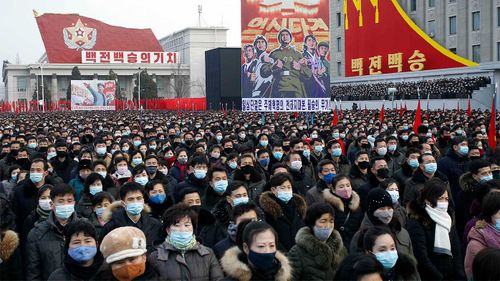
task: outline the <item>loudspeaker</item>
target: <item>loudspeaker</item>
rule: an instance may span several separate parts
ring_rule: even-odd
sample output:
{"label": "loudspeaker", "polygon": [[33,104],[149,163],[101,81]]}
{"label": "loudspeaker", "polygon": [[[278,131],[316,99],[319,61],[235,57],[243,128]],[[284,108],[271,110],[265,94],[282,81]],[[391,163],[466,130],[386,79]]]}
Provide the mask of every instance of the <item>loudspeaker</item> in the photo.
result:
{"label": "loudspeaker", "polygon": [[241,52],[239,48],[216,48],[205,52],[206,94],[207,109],[210,110],[232,109],[241,110],[241,77],[240,79]]}

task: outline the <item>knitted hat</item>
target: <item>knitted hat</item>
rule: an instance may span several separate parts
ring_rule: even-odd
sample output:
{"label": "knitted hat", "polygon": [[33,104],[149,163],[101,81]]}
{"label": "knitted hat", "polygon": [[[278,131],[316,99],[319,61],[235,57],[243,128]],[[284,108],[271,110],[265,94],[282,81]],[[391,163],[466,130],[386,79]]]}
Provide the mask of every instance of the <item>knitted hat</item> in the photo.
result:
{"label": "knitted hat", "polygon": [[146,247],[146,239],[144,233],[139,229],[135,227],[131,227],[121,227],[113,230],[104,237],[100,246],[100,250],[108,264],[131,257],[137,257],[147,252]]}
{"label": "knitted hat", "polygon": [[77,167],[78,171],[82,170],[83,169],[87,169],[92,170],[92,164],[91,160],[85,159],[78,161],[78,165]]}
{"label": "knitted hat", "polygon": [[374,188],[368,193],[367,200],[368,203],[367,208],[367,213],[370,217],[377,209],[384,207],[393,207],[392,200],[390,195],[386,190],[379,188]]}

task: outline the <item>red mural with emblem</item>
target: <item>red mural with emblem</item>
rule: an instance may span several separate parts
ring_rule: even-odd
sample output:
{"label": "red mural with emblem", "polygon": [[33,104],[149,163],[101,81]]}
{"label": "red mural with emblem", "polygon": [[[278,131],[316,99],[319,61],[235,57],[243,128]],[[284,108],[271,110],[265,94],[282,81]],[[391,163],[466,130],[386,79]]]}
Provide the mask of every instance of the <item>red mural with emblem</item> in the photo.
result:
{"label": "red mural with emblem", "polygon": [[94,19],[74,14],[59,14],[47,13],[36,17],[37,24],[45,47],[49,63],[82,63],[82,57],[81,52],[87,50],[112,51],[131,51],[154,52],[163,52],[162,48],[151,29],[138,29],[113,26]]}
{"label": "red mural with emblem", "polygon": [[345,76],[356,76],[428,70],[469,66],[477,66],[477,64],[451,52],[432,39],[409,18],[396,0],[344,0],[344,9],[343,13],[345,33]]}

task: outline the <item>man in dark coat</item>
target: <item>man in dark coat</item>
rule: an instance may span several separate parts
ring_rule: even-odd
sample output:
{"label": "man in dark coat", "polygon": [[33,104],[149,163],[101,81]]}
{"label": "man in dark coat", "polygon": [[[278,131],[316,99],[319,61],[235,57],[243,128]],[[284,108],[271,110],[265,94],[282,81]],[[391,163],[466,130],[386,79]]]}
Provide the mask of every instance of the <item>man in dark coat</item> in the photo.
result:
{"label": "man in dark coat", "polygon": [[189,162],[187,169],[188,173],[186,180],[176,185],[173,192],[175,201],[177,203],[181,201],[180,196],[181,192],[185,189],[192,188],[196,189],[200,194],[204,194],[208,186],[208,179],[207,175],[209,163],[206,157],[202,156],[197,156],[192,158]]}
{"label": "man in dark coat", "polygon": [[415,147],[411,147],[407,149],[406,154],[405,153],[406,158],[400,169],[399,169],[393,173],[392,178],[395,179],[398,184],[400,194],[404,194],[405,183],[413,174],[416,169],[418,169],[419,165],[418,159],[421,154],[419,150]]}
{"label": "man in dark coat", "polygon": [[65,183],[69,183],[71,179],[71,171],[75,168],[77,164],[75,160],[71,159],[68,154],[68,149],[66,143],[62,141],[58,141],[56,144],[57,157],[52,158],[50,161],[54,169],[54,171],[58,176],[62,178]]}
{"label": "man in dark coat", "polygon": [[469,167],[470,161],[468,157],[468,144],[467,140],[463,137],[455,137],[452,141],[452,145],[449,149],[444,157],[439,160],[438,165],[438,170],[447,176],[450,181],[450,186],[452,195],[454,200],[456,201],[459,190],[460,192],[460,187],[459,180],[462,175],[468,171]]}
{"label": "man in dark coat", "polygon": [[121,201],[117,201],[110,205],[105,211],[103,215],[103,220],[108,221],[101,230],[100,239],[103,239],[109,232],[118,227],[131,226],[138,228],[143,231],[146,236],[147,249],[149,253],[153,251],[155,245],[161,243],[164,237],[161,227],[161,222],[148,214],[150,210],[148,206],[144,204],[144,191],[142,186],[134,182],[123,185],[120,190],[120,195]]}
{"label": "man in dark coat", "polygon": [[382,181],[390,176],[387,162],[384,157],[380,156],[376,156],[372,158],[370,164],[371,168],[369,172],[368,179],[368,183],[360,187],[357,192],[360,198],[360,202],[362,211],[365,212],[367,203],[366,201],[369,191],[375,188],[378,188]]}

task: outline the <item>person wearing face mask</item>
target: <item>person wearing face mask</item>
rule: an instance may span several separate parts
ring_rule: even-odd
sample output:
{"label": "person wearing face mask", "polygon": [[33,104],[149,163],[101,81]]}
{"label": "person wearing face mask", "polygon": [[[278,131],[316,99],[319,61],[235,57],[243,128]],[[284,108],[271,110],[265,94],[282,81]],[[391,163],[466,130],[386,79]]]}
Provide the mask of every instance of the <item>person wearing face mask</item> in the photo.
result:
{"label": "person wearing face mask", "polygon": [[47,280],[51,273],[63,265],[64,249],[65,238],[64,237],[64,230],[69,223],[81,220],[76,214],[74,210],[75,206],[75,193],[72,187],[66,184],[56,184],[49,194],[53,203],[53,208],[46,220],[35,225],[28,235],[25,255],[26,259],[26,280]]}
{"label": "person wearing face mask", "polygon": [[214,167],[209,170],[208,175],[208,183],[209,187],[205,191],[204,195],[202,199],[203,204],[202,205],[203,209],[212,210],[217,203],[222,200],[226,198],[225,194],[229,184],[228,179],[227,173],[225,169],[220,167]]}
{"label": "person wearing face mask", "polygon": [[450,145],[451,136],[450,134],[451,130],[448,126],[444,126],[439,129],[439,135],[437,139],[437,146],[442,155],[444,155],[444,154],[449,147]]}
{"label": "person wearing face mask", "polygon": [[456,225],[458,233],[460,234],[464,233],[465,224],[472,218],[471,207],[476,197],[476,195],[483,184],[493,179],[490,164],[488,161],[480,159],[471,161],[469,171],[461,176],[460,181],[461,190],[457,193],[456,204],[461,207],[455,211],[456,215]]}
{"label": "person wearing face mask", "polygon": [[140,229],[146,236],[147,248],[150,254],[154,249],[154,245],[161,241],[162,233],[161,226],[161,222],[149,215],[151,209],[145,203],[144,187],[139,184],[134,182],[124,184],[120,189],[120,201],[116,201],[109,206],[104,212],[101,219],[108,222],[103,227],[100,234],[101,238],[105,237],[108,233],[114,229],[125,226],[132,226]]}
{"label": "person wearing face mask", "polygon": [[145,190],[147,199],[147,203],[151,209],[150,215],[155,218],[160,219],[165,210],[173,205],[173,197],[169,194],[165,184],[159,180],[153,180],[148,182],[145,186]]}
{"label": "person wearing face mask", "polygon": [[108,170],[106,166],[105,162],[99,160],[93,162],[93,172],[99,174],[103,179],[102,183],[103,185],[103,190],[110,193],[113,197],[118,197],[118,189],[116,186],[111,174],[106,170]]}
{"label": "person wearing face mask", "polygon": [[182,148],[176,150],[175,157],[176,159],[172,166],[170,170],[171,178],[174,184],[183,182],[186,179],[188,167],[188,152],[186,149]]}
{"label": "person wearing face mask", "polygon": [[328,153],[325,159],[329,159],[333,161],[336,169],[337,170],[339,174],[348,174],[350,169],[350,165],[348,159],[344,155],[343,156],[341,143],[339,143],[339,140],[333,139],[334,140],[330,140],[327,144],[327,151]]}
{"label": "person wearing face mask", "polygon": [[481,216],[479,221],[475,225],[469,232],[467,238],[468,243],[466,247],[465,261],[464,265],[468,280],[470,280],[472,276],[472,264],[477,254],[482,250],[486,248],[500,250],[500,192],[490,192],[483,200]]}
{"label": "person wearing face mask", "polygon": [[363,214],[360,203],[360,197],[352,188],[351,183],[348,177],[344,175],[337,175],[334,180],[330,189],[326,189],[323,191],[323,195],[325,202],[331,205],[335,211],[335,229],[341,234],[344,245],[347,249],[349,247],[352,237],[359,228],[363,218]]}
{"label": "person wearing face mask", "polygon": [[236,245],[236,239],[238,227],[243,221],[250,220],[257,220],[263,217],[262,211],[255,204],[251,203],[242,203],[233,207],[229,218],[227,227],[228,237],[220,241],[212,248],[218,260],[222,258],[226,251]]}
{"label": "person wearing face mask", "polygon": [[454,215],[449,203],[451,198],[444,182],[438,178],[433,178],[425,183],[425,186],[416,200],[410,202],[408,206],[409,214],[409,218],[407,222],[407,228],[412,242],[415,257],[418,261],[418,270],[422,280],[465,280],[465,275],[460,242],[454,223],[453,217]]}
{"label": "person wearing face mask", "polygon": [[212,281],[224,279],[222,270],[216,257],[211,249],[199,243],[196,239],[194,231],[197,227],[197,223],[198,215],[187,205],[182,203],[173,206],[166,211],[163,216],[163,223],[162,228],[166,233],[165,241],[151,254],[149,259],[158,267],[161,278],[167,280],[208,280]]}
{"label": "person wearing face mask", "polygon": [[146,236],[141,230],[135,227],[127,226],[117,228],[110,232],[101,242],[99,248],[104,258],[107,265],[101,268],[94,277],[93,280],[117,280],[121,281],[144,280],[160,280],[159,271],[157,267],[147,259]]}
{"label": "person wearing face mask", "polygon": [[265,178],[255,167],[255,162],[254,158],[252,154],[244,154],[238,158],[238,168],[233,174],[233,180],[244,182],[248,188],[247,188],[249,200],[256,203],[258,199],[264,190],[264,187],[266,183]]}
{"label": "person wearing face mask", "polygon": [[398,184],[394,179],[390,178],[391,179],[387,179],[380,183],[380,188],[387,191],[390,194],[393,208],[394,210],[394,216],[404,228],[405,224],[406,225],[407,218],[407,214],[406,209],[404,205],[402,205],[400,198],[400,189]]}
{"label": "person wearing face mask", "polygon": [[58,269],[51,274],[48,279],[49,281],[68,280],[90,280],[102,267],[104,260],[103,256],[97,248],[97,238],[96,231],[91,223],[87,221],[82,220],[69,223],[65,232],[64,260],[61,268]]}
{"label": "person wearing face mask", "polygon": [[292,280],[292,267],[288,259],[278,248],[279,239],[277,234],[273,227],[264,222],[247,220],[240,223],[236,240],[238,245],[228,249],[221,259],[221,264],[228,281],[261,280],[265,281],[280,280]]}
{"label": "person wearing face mask", "polygon": [[293,181],[292,183],[294,192],[302,196],[306,196],[307,192],[316,184],[315,175],[310,174],[314,172],[306,166],[304,164],[300,151],[291,151],[287,156],[285,160],[288,167],[289,173],[292,177]]}
{"label": "person wearing face mask", "polygon": [[363,150],[359,150],[356,154],[354,162],[349,171],[349,176],[354,190],[358,190],[361,186],[366,185],[369,181],[369,174],[370,166],[369,153]]}
{"label": "person wearing face mask", "polygon": [[114,165],[113,167],[115,171],[111,176],[115,186],[119,189],[122,185],[129,181],[132,176],[132,174],[129,168],[128,163],[126,158],[121,157],[117,157],[112,161],[114,161]]}
{"label": "person wearing face mask", "polygon": [[305,199],[308,205],[311,205],[316,202],[324,202],[323,194],[323,190],[331,188],[334,179],[336,175],[336,168],[332,160],[325,159],[320,161],[317,166],[319,180],[317,181],[316,185],[307,191]]}
{"label": "person wearing face mask", "polygon": [[362,186],[356,190],[360,197],[361,207],[363,211],[366,211],[366,203],[367,203],[366,199],[368,194],[371,190],[379,187],[381,182],[386,179],[390,178],[390,174],[387,163],[386,159],[382,156],[374,156],[370,161],[370,170],[368,176],[368,183]]}
{"label": "person wearing face mask", "polygon": [[107,167],[111,164],[112,156],[109,152],[108,154],[106,143],[102,138],[100,138],[94,142],[94,152],[92,155],[92,161],[96,161],[100,160],[105,162]]}
{"label": "person wearing face mask", "polygon": [[59,141],[55,144],[57,156],[51,159],[52,166],[54,167],[54,171],[58,176],[62,178],[65,183],[68,183],[71,179],[71,171],[77,168],[77,162],[73,159],[69,157],[68,152],[67,144],[63,141]]}
{"label": "person wearing face mask", "polygon": [[3,157],[0,161],[0,180],[9,179],[8,168],[16,163],[15,162],[15,161],[18,154],[19,150],[21,147],[21,145],[19,141],[12,141],[9,146],[8,143],[6,147],[9,148],[10,145],[10,150],[5,157]]}
{"label": "person wearing face mask", "polygon": [[222,166],[221,150],[222,150],[220,146],[216,145],[212,145],[209,149],[208,151],[210,167],[218,166]]}
{"label": "person wearing face mask", "polygon": [[394,215],[394,210],[391,195],[386,191],[380,188],[370,190],[367,200],[368,201],[367,210],[359,230],[353,237],[350,245],[349,252],[360,251],[362,247],[363,232],[368,229],[374,226],[387,226],[390,230],[395,239],[396,244],[399,251],[409,255],[413,255],[413,250],[409,234]]}
{"label": "person wearing face mask", "polygon": [[418,159],[421,154],[417,148],[413,147],[409,147],[406,151],[405,156],[405,160],[402,164],[400,169],[396,170],[391,177],[396,180],[400,188],[401,193],[404,193],[405,185],[406,181],[412,176],[414,172],[418,169],[419,165]]}
{"label": "person wearing face mask", "polygon": [[[419,167],[414,173],[412,177],[408,179],[405,183],[405,188],[404,193],[400,194],[402,195],[401,202],[405,205],[409,202],[417,199],[426,182],[432,178],[436,177],[442,180],[446,185],[449,190],[449,182],[447,177],[442,173],[438,170],[439,165],[437,164],[435,159],[432,154],[423,154],[418,159],[419,163]],[[454,201],[450,198],[453,206],[454,206]]]}
{"label": "person wearing face mask", "polygon": [[292,280],[333,280],[336,272],[341,262],[347,254],[347,251],[343,244],[340,233],[334,229],[334,223],[335,211],[329,204],[323,203],[313,203],[307,210],[305,220],[305,226],[299,230],[295,238],[296,242],[288,254],[289,259],[293,268],[293,276]]}
{"label": "person wearing face mask", "polygon": [[84,188],[84,184],[86,179],[92,172],[92,164],[91,160],[82,160],[78,162],[77,168],[78,176],[70,181],[69,180],[69,185],[73,187],[75,191],[77,203],[79,201],[81,197],[81,193]]}
{"label": "person wearing face mask", "polygon": [[459,180],[462,174],[465,174],[468,170],[470,163],[468,156],[469,151],[468,142],[465,137],[456,137],[451,141],[451,146],[447,153],[438,162],[438,170],[447,176],[450,182],[451,196],[456,201],[458,194],[460,190],[460,184]]}
{"label": "person wearing face mask", "polygon": [[196,156],[191,158],[187,166],[188,175],[184,181],[176,185],[175,185],[173,194],[174,196],[175,202],[179,202],[179,196],[183,189],[189,188],[193,188],[197,190],[202,194],[204,194],[206,189],[209,187],[208,182],[208,178],[207,176],[209,163],[207,157],[203,156]]}
{"label": "person wearing face mask", "polygon": [[96,173],[90,173],[87,177],[84,183],[84,189],[83,187],[81,198],[76,205],[75,210],[80,217],[89,218],[93,212],[92,205],[92,201],[95,195],[100,192],[104,191],[103,180],[102,176]]}
{"label": "person wearing face mask", "polygon": [[9,200],[11,200],[14,194],[14,189],[18,182],[18,176],[21,170],[21,166],[15,164],[8,168],[8,170],[9,178],[6,179],[0,182],[0,194],[4,194]]}
{"label": "person wearing face mask", "polygon": [[[91,203],[92,205],[92,213],[88,219],[93,225],[96,230],[97,235],[96,236],[98,239],[103,238],[100,235],[102,228],[108,221],[104,220],[104,216],[103,215],[105,210],[115,201],[113,196],[109,193],[104,191],[98,193],[94,196]],[[110,217],[106,217],[107,220]]]}
{"label": "person wearing face mask", "polygon": [[380,226],[376,226],[365,229],[362,236],[362,248],[363,252],[373,255],[382,266],[384,269],[384,280],[408,280],[417,281],[421,280],[417,268],[417,261],[413,255],[402,251],[397,242],[397,239],[388,227]]}
{"label": "person wearing face mask", "polygon": [[3,280],[24,280],[24,266],[22,258],[22,254],[23,246],[19,236],[14,230],[15,228],[15,215],[11,207],[10,201],[6,198],[4,194],[0,194],[0,261],[0,278]]}
{"label": "person wearing face mask", "polygon": [[289,175],[282,173],[278,173],[272,177],[268,183],[266,192],[262,193],[259,200],[260,205],[265,215],[265,220],[277,231],[279,239],[279,248],[288,252],[295,243],[294,237],[299,229],[304,226],[303,218],[304,218],[307,206],[305,201],[302,196],[293,193],[292,188],[292,180]]}

